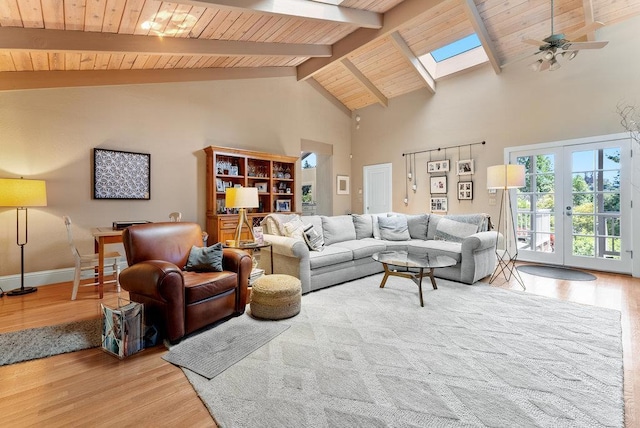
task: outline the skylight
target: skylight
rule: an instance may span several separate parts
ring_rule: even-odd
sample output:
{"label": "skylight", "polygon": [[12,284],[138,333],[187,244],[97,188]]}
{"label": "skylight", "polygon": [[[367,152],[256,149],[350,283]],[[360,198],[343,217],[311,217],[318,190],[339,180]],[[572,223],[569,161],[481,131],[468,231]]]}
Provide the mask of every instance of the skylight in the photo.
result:
{"label": "skylight", "polygon": [[460,54],[481,46],[481,43],[477,35],[474,33],[471,35],[444,46],[431,52],[431,55],[437,63],[441,62]]}

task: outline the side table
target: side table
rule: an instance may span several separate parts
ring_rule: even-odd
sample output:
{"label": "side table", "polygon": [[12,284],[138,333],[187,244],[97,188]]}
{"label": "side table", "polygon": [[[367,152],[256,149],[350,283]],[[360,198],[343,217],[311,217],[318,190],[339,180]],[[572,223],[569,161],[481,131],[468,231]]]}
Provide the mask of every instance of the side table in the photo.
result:
{"label": "side table", "polygon": [[[230,248],[239,249],[247,251],[250,251],[252,257],[255,262],[254,253],[256,249],[270,248],[273,243],[266,241],[260,244],[257,243],[253,244],[229,245],[223,244],[223,248]],[[272,250],[270,253],[270,266],[271,270],[270,273],[274,273],[273,256]]]}

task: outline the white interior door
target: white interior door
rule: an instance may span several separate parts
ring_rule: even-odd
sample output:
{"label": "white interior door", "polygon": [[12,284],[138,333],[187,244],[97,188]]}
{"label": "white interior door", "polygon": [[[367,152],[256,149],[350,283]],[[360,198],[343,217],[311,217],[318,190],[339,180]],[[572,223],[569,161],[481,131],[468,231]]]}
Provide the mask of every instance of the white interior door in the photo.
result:
{"label": "white interior door", "polygon": [[510,153],[510,162],[525,165],[526,177],[525,186],[517,190],[517,206],[516,210],[519,260],[531,261],[631,274],[631,232],[630,151],[628,138],[598,141],[578,140]]}
{"label": "white interior door", "polygon": [[392,211],[392,163],[373,165],[363,167],[363,190],[364,196],[363,201],[364,203],[363,212],[371,214],[388,212]]}

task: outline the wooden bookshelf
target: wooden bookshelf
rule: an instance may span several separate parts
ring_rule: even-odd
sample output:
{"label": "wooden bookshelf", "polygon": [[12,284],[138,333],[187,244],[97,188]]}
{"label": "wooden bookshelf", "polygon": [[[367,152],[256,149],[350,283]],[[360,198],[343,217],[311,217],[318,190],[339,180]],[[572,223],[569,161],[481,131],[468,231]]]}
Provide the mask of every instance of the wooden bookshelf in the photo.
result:
{"label": "wooden bookshelf", "polygon": [[[225,206],[225,189],[233,186],[255,187],[259,189],[259,199],[260,207],[249,211],[248,216],[253,225],[257,226],[266,215],[272,212],[296,212],[296,206],[295,193],[298,189],[295,170],[297,157],[286,156],[262,152],[215,146],[209,146],[204,149],[206,156],[206,187],[207,231],[210,235],[209,243],[224,242],[228,239],[233,239],[238,217],[236,213],[229,212]],[[242,238],[248,238],[248,234]]]}

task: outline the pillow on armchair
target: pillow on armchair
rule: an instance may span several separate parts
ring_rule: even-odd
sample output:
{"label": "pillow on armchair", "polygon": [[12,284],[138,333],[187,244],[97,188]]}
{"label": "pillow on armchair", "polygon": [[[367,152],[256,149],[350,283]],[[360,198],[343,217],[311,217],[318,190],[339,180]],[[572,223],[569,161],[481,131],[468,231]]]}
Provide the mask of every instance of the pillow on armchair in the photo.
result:
{"label": "pillow on armchair", "polygon": [[189,255],[187,263],[184,267],[184,270],[198,272],[219,272],[223,271],[222,261],[223,257],[222,243],[218,243],[208,247],[202,247],[192,246]]}

